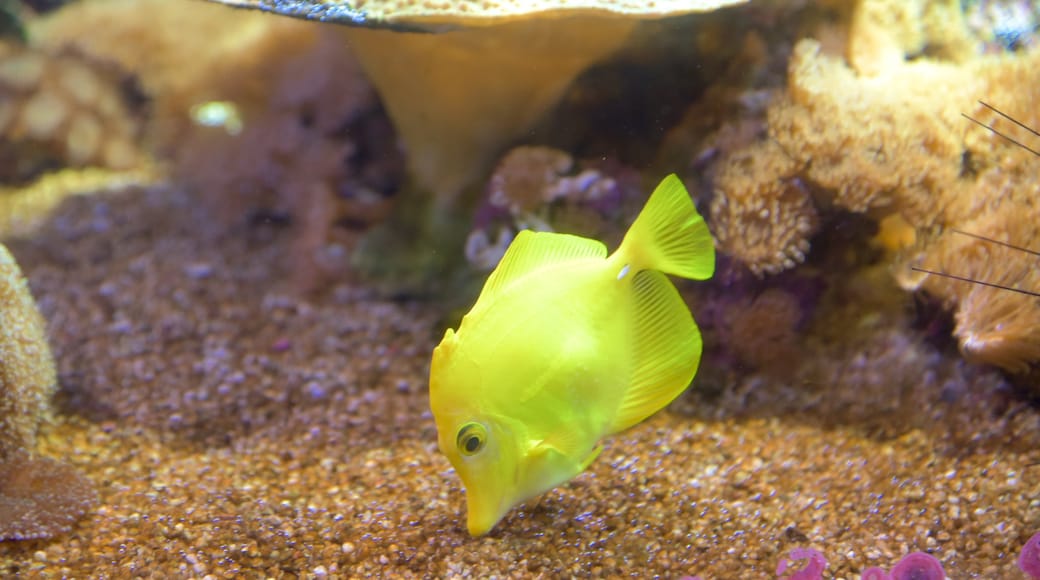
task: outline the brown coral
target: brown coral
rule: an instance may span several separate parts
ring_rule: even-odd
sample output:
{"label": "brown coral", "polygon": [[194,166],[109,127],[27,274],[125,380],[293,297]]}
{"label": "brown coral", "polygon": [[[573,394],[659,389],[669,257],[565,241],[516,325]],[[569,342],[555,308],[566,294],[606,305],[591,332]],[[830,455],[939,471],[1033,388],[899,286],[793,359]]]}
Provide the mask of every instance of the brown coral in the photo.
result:
{"label": "brown coral", "polygon": [[550,188],[564,174],[570,170],[573,164],[572,156],[563,151],[546,147],[522,146],[510,150],[501,160],[493,173],[489,182],[489,200],[493,205],[509,209],[512,213],[530,212],[551,201]]}
{"label": "brown coral", "polygon": [[[33,25],[34,41],[44,47],[71,47],[96,59],[112,61],[133,75],[150,99],[149,140],[160,157],[169,160],[173,180],[188,187],[215,214],[230,224],[256,214],[282,216],[293,225],[295,255],[291,269],[292,284],[300,291],[314,288],[330,275],[342,274],[348,264],[346,251],[364,228],[383,219],[391,211],[391,196],[398,187],[404,164],[391,128],[340,29],[202,3],[172,3],[161,0],[110,0],[70,5]],[[194,37],[186,41],[183,31],[191,30]],[[126,43],[134,43],[135,51],[125,51]],[[97,28],[86,36],[81,30]]]}
{"label": "brown coral", "polygon": [[615,187],[614,181],[593,169],[585,169],[576,175],[569,175],[574,165],[574,159],[565,151],[541,146],[519,146],[509,151],[499,162],[489,181],[488,195],[491,205],[509,210],[515,216],[522,216],[538,210],[548,204],[561,199],[573,201],[594,200],[604,196]]}
{"label": "brown coral", "polygon": [[[465,254],[469,263],[483,269],[492,269],[498,262],[518,229],[532,229],[543,231],[557,230],[600,239],[608,237],[610,208],[620,205],[625,187],[604,172],[585,163],[578,163],[565,151],[543,146],[517,146],[502,157],[489,180],[486,206],[478,214],[492,214],[501,218],[496,234],[492,223],[481,223],[469,234],[465,246]],[[478,222],[490,221],[478,218]]]}
{"label": "brown coral", "polygon": [[4,246],[0,244],[0,540],[41,538],[65,531],[83,515],[94,498],[91,483],[71,469],[52,460],[33,456],[38,425],[50,412],[49,402],[57,383],[55,367],[47,341],[44,321],[30,295],[27,283],[13,258]]}
{"label": "brown coral", "polygon": [[151,170],[139,148],[141,120],[124,89],[125,77],[111,67],[69,51],[51,51],[0,41],[0,184],[0,236],[26,235],[59,202],[70,195],[87,192],[102,185],[150,181]]}
{"label": "brown coral", "polygon": [[[0,157],[15,162],[0,164],[0,181],[21,181],[38,173],[37,167],[25,167],[29,163],[45,167],[56,159],[63,166],[96,166],[127,170],[140,162],[138,148],[139,122],[120,89],[123,80],[118,73],[81,56],[70,53],[58,54],[0,41]],[[31,159],[23,155],[25,151],[37,152]]]}
{"label": "brown coral", "polygon": [[49,412],[49,402],[57,383],[53,359],[48,345],[44,320],[36,308],[26,281],[14,259],[4,246],[0,244],[0,462],[16,453],[34,448],[37,425]]}
{"label": "brown coral", "polygon": [[831,193],[834,204],[851,211],[881,215],[900,211],[914,224],[934,222],[938,213],[934,197],[959,180],[963,150],[962,137],[965,127],[959,113],[973,102],[972,96],[980,93],[974,70],[929,61],[909,63],[880,77],[858,77],[840,60],[823,54],[817,42],[805,39],[797,45],[789,66],[789,86],[786,95],[769,109],[769,133],[788,153],[805,166],[804,177]]}
{"label": "brown coral", "polygon": [[792,293],[776,288],[771,288],[754,297],[741,297],[739,302],[727,308],[726,319],[717,327],[722,342],[742,363],[780,377],[790,377],[796,368],[801,347],[801,339],[798,333],[798,327],[804,314],[798,300]]}
{"label": "brown coral", "polygon": [[[956,306],[954,335],[958,340],[962,352],[971,360],[992,364],[1013,372],[1027,372],[1031,363],[1040,359],[1040,308],[1035,297],[945,277],[922,274],[913,278],[906,276],[901,280],[904,286],[922,289]],[[1001,286],[1032,291],[1040,290],[1040,262],[1034,255],[994,242],[963,234],[958,231],[944,231],[928,249],[920,264],[922,268]],[[995,211],[963,225],[966,231],[998,241],[1040,247],[1040,205],[1025,206],[1009,203]],[[1035,187],[1032,194],[1040,196],[1040,192]]]}
{"label": "brown coral", "polygon": [[23,540],[47,538],[68,531],[96,501],[96,495],[92,483],[72,467],[45,457],[31,457],[28,453],[20,452],[0,463],[0,540]]}
{"label": "brown coral", "polygon": [[717,194],[711,206],[713,229],[720,248],[739,259],[757,274],[776,273],[803,261],[809,249],[809,238],[814,232],[818,224],[817,214],[808,191],[797,176],[799,165],[773,142],[767,141],[749,148],[728,158],[716,179]]}
{"label": "brown coral", "polygon": [[[955,4],[946,1],[901,3],[898,10],[886,12],[886,0],[863,0],[853,13],[844,59],[825,52],[819,42],[807,38],[797,43],[788,66],[788,89],[771,104],[768,115],[770,137],[792,161],[762,152],[772,146],[758,145],[730,160],[718,179],[718,194],[712,209],[721,246],[757,272],[775,272],[795,265],[790,248],[807,249],[804,237],[792,235],[790,226],[776,228],[777,217],[801,214],[812,221],[816,204],[862,214],[880,222],[903,224],[901,238],[918,240],[919,252],[912,258],[927,267],[991,281],[1025,280],[1033,275],[1022,257],[980,248],[975,244],[934,242],[934,231],[953,227],[1028,246],[1036,237],[1036,159],[995,134],[977,127],[962,116],[968,115],[1005,133],[1015,127],[978,101],[985,99],[1025,124],[1036,125],[1040,118],[1040,52],[973,56],[973,43]],[[957,336],[966,355],[1017,371],[1040,356],[1034,331],[1040,305],[1017,297],[992,298],[990,291],[963,285],[955,290],[949,281],[929,280],[925,288],[956,308]],[[777,186],[784,178],[809,184],[814,199],[802,195],[797,203],[782,203],[793,194]],[[903,276],[903,287],[917,289],[921,280]],[[787,216],[780,224],[798,223]]]}

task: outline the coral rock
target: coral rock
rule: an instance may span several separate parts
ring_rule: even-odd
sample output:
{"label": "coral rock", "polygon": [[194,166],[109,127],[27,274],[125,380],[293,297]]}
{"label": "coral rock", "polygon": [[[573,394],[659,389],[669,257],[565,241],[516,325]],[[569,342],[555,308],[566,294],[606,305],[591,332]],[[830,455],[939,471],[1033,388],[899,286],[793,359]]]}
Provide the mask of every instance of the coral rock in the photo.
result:
{"label": "coral rock", "polygon": [[34,448],[37,427],[41,419],[49,415],[49,400],[56,388],[57,381],[53,358],[48,344],[44,320],[37,310],[26,281],[13,258],[4,246],[0,245],[0,463],[17,453]]}

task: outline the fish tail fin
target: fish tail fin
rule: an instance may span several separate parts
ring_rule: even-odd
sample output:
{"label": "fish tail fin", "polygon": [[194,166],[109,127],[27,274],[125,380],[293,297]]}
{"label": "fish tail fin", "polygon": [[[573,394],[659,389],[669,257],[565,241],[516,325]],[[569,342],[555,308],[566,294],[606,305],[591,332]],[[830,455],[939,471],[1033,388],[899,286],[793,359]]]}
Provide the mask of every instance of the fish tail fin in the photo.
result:
{"label": "fish tail fin", "polygon": [[702,280],[710,278],[714,274],[715,260],[714,242],[702,216],[697,212],[683,183],[675,174],[670,174],[659,184],[626,234],[616,253],[627,267],[625,273],[649,269],[684,278]]}
{"label": "fish tail fin", "polygon": [[631,274],[633,296],[632,369],[628,388],[618,407],[610,426],[611,433],[624,430],[642,421],[665,406],[686,389],[696,373],[702,352],[702,339],[698,328],[687,306],[666,274],[692,279],[707,279],[713,275],[715,262],[714,242],[703,219],[697,212],[682,182],[673,174],[666,177],[656,189],[627,233],[614,258],[621,263],[618,280]]}

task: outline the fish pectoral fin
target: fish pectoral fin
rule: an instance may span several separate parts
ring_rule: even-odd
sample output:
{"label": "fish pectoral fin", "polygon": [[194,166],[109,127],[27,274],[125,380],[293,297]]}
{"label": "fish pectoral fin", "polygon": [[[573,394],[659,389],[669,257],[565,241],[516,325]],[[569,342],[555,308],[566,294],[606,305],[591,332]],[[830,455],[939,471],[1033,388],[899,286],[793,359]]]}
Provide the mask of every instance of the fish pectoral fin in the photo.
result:
{"label": "fish pectoral fin", "polygon": [[535,459],[545,467],[563,476],[560,481],[568,479],[584,471],[596,458],[601,452],[603,448],[601,444],[597,444],[591,452],[585,453],[588,444],[578,432],[567,431],[553,435],[549,438],[540,442],[532,451],[529,456]]}
{"label": "fish pectoral fin", "polygon": [[689,310],[673,285],[664,274],[650,269],[637,273],[633,281],[634,308],[633,356],[634,366],[627,390],[610,425],[610,432],[622,431],[642,421],[668,404],[687,388],[694,376],[699,364],[702,348],[701,336]]}
{"label": "fish pectoral fin", "polygon": [[535,232],[523,229],[512,242],[498,265],[489,277],[477,301],[490,300],[516,280],[531,272],[547,265],[576,259],[593,257],[604,258],[607,254],[607,248],[599,241],[572,235],[547,232]]}
{"label": "fish pectoral fin", "polygon": [[598,444],[593,450],[585,459],[580,466],[580,471],[585,471],[594,460],[600,455],[604,448],[602,444]]}

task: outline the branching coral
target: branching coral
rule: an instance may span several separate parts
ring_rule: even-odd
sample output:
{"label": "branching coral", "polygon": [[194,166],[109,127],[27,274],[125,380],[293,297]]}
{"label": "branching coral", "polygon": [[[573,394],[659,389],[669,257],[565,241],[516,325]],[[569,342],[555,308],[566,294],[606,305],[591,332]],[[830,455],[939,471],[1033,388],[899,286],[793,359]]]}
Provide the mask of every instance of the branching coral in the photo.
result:
{"label": "branching coral", "polygon": [[47,537],[66,530],[81,517],[94,499],[91,484],[72,469],[45,458],[33,457],[38,425],[49,413],[49,402],[57,384],[54,362],[47,342],[44,320],[36,308],[26,282],[13,258],[4,246],[0,245],[0,539],[25,539]]}

